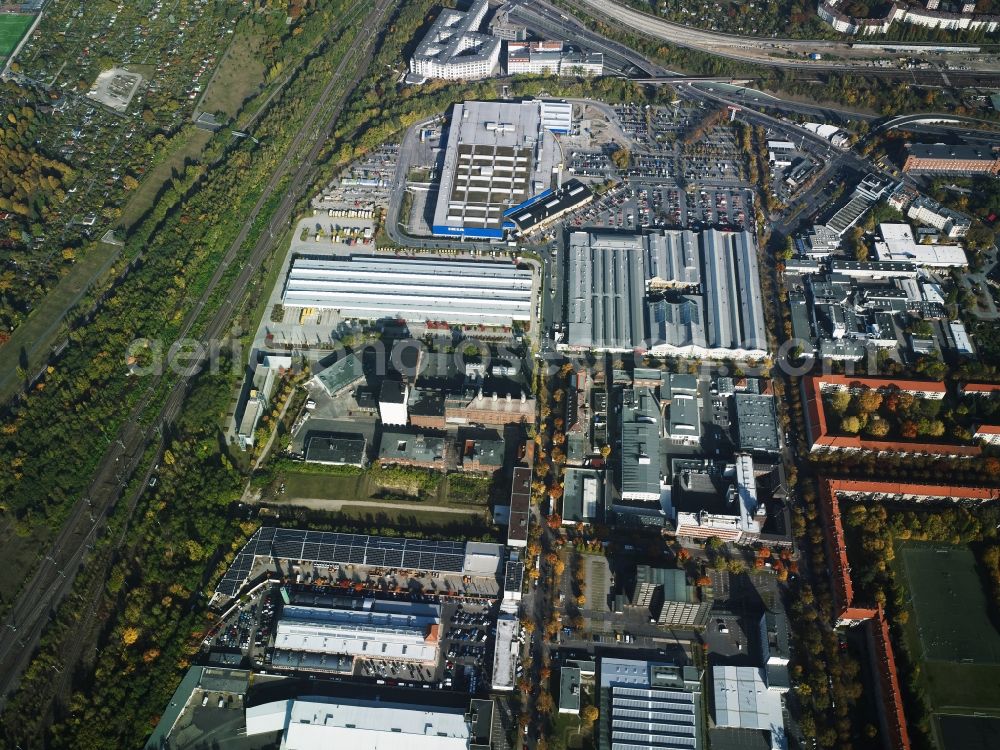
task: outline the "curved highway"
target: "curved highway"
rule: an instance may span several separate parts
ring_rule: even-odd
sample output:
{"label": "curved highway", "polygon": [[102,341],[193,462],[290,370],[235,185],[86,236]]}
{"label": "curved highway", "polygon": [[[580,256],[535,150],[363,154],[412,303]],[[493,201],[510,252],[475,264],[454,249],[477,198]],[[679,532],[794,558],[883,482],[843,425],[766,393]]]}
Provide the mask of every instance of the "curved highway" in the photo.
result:
{"label": "curved highway", "polygon": [[[892,57],[882,49],[852,49],[850,43],[826,40],[807,40],[741,36],[693,28],[670,22],[608,0],[573,0],[572,4],[587,12],[603,17],[615,24],[676,45],[746,62],[778,67],[801,68],[818,71],[854,70],[876,72],[880,69],[872,67],[872,60]],[[969,60],[974,70],[995,72],[1000,70],[1000,60],[994,55],[980,54]],[[847,58],[843,60],[810,60],[808,54],[819,52],[825,57],[832,56]]]}
{"label": "curved highway", "polygon": [[950,128],[957,124],[967,124],[973,127],[982,126],[996,130],[1000,125],[996,122],[967,116],[942,113],[918,113],[914,114],[896,116],[878,125],[876,129],[881,132],[911,125],[942,125]]}

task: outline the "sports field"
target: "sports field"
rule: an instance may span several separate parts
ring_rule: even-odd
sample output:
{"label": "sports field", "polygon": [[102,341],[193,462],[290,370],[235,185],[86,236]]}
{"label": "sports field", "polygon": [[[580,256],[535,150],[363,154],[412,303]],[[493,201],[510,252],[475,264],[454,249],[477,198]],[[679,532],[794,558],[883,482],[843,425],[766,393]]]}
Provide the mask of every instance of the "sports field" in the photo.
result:
{"label": "sports field", "polygon": [[938,720],[940,731],[943,738],[944,750],[992,750],[997,747],[997,742],[1000,737],[1000,719],[983,717],[955,716],[940,716]]}
{"label": "sports field", "polygon": [[907,586],[911,594],[922,652],[926,659],[979,665],[1000,663],[1000,634],[989,619],[987,599],[981,584],[974,554],[969,548],[931,545],[906,545],[902,550]]}
{"label": "sports field", "polygon": [[896,568],[910,594],[910,618],[903,628],[911,652],[921,666],[923,685],[932,708],[934,745],[940,750],[991,750],[996,746],[991,735],[1000,720],[1000,634],[989,618],[988,604],[972,550],[968,547],[906,542],[898,550]]}
{"label": "sports field", "polygon": [[0,59],[5,59],[17,46],[24,34],[34,21],[34,15],[0,13]]}

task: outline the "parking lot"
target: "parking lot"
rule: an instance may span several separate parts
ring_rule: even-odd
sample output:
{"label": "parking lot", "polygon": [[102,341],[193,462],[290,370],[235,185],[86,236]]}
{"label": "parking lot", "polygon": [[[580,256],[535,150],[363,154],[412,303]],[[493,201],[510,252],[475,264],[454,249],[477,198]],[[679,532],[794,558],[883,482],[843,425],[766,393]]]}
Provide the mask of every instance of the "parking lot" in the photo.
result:
{"label": "parking lot", "polygon": [[715,127],[694,143],[686,144],[683,149],[683,176],[688,183],[716,182],[739,183],[743,176],[743,155],[737,144],[735,135],[729,127]]}
{"label": "parking lot", "polygon": [[387,204],[399,154],[399,144],[385,144],[352,163],[333,181],[325,187],[313,201],[313,207],[320,210],[329,210],[336,211],[356,209],[368,209]]}
{"label": "parking lot", "polygon": [[665,228],[669,229],[714,227],[741,231],[748,226],[748,217],[752,217],[752,194],[749,190],[720,187],[696,189],[686,192],[674,186],[651,185],[632,180],[629,184],[619,184],[585,207],[564,219],[563,223],[568,229],[599,228],[631,230]]}
{"label": "parking lot", "polygon": [[577,150],[569,152],[566,162],[566,167],[571,175],[578,177],[588,177],[600,181],[617,178],[619,174],[610,157],[610,150]]}
{"label": "parking lot", "polygon": [[744,189],[714,188],[702,188],[689,195],[688,216],[688,223],[693,226],[708,226],[737,229],[744,229],[747,225],[747,217],[752,215],[752,192]]}
{"label": "parking lot", "polygon": [[653,152],[674,152],[673,146],[680,132],[690,124],[689,114],[687,110],[677,107],[651,106],[641,106],[630,104],[623,104],[614,106],[614,112],[620,123],[623,131],[642,149]]}

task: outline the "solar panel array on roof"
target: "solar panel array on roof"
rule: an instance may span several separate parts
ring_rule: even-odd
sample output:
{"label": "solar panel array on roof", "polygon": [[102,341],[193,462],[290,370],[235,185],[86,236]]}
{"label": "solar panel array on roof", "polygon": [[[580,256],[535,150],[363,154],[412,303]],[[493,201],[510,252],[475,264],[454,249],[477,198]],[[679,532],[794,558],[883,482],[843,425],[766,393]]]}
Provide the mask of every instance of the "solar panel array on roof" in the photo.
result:
{"label": "solar panel array on roof", "polygon": [[232,598],[247,581],[256,557],[271,557],[327,565],[347,564],[459,573],[464,569],[466,543],[458,541],[439,541],[378,537],[343,533],[261,527],[249,540],[238,554],[217,587],[215,592]]}

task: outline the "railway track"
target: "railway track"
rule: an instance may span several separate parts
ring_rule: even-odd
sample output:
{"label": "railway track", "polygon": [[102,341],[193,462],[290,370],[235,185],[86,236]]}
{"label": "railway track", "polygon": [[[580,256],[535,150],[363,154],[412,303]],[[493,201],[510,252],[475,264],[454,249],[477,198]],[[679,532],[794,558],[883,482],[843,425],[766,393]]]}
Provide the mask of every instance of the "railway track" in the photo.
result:
{"label": "railway track", "polygon": [[[164,374],[155,375],[103,456],[86,496],[76,503],[41,564],[35,569],[0,629],[0,712],[28,662],[49,616],[71,590],[79,568],[141,462],[148,446],[154,443],[157,456],[164,450],[163,428],[178,418],[192,379],[205,363],[204,353],[172,387],[158,414],[151,420],[144,417],[149,401],[163,383]],[[315,163],[350,94],[367,71],[364,61],[370,58],[385,16],[397,0],[380,0],[372,6],[357,5],[352,18],[344,18],[343,28],[365,11],[354,38],[359,42],[350,46],[274,172],[195,306],[189,311],[177,339],[184,339],[192,333],[226,275],[237,261],[255,223],[283,180],[291,174],[290,185],[253,250],[228,290],[223,303],[212,315],[199,338],[204,342],[219,339],[228,328],[237,309],[237,301],[244,299],[259,268],[272,250],[275,236],[289,223],[295,205],[308,188]],[[153,472],[152,464],[129,501],[125,527]],[[311,139],[312,145],[296,170],[290,172],[297,156]],[[126,538],[125,530],[116,542],[119,547]]]}

